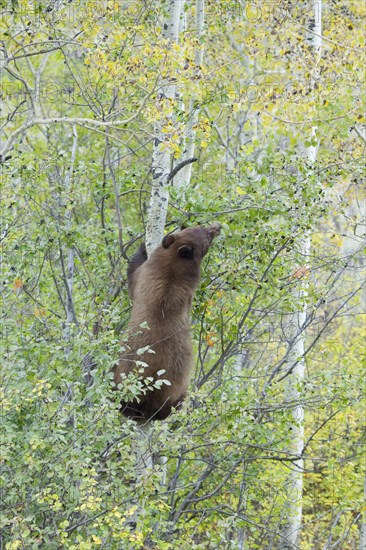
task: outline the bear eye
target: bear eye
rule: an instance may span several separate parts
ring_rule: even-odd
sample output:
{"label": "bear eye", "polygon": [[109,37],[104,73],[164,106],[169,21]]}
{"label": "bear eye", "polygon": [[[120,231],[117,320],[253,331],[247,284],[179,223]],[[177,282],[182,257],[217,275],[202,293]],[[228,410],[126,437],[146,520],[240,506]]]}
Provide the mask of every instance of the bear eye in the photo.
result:
{"label": "bear eye", "polygon": [[180,247],[179,246],[178,253],[181,258],[192,259],[194,255],[194,249],[192,246],[186,245],[184,245]]}

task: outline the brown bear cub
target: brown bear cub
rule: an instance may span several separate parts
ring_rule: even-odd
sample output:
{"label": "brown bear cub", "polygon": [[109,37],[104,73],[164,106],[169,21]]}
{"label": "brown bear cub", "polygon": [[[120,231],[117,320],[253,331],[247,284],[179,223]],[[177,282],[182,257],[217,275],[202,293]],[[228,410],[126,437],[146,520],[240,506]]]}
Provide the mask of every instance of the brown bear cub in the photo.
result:
{"label": "brown bear cub", "polygon": [[[141,373],[141,380],[151,377],[148,383],[150,387],[135,400],[121,403],[123,415],[136,420],[162,420],[168,417],[173,406],[178,409],[185,397],[193,362],[193,352],[190,331],[190,311],[194,292],[200,280],[200,265],[214,238],[220,231],[220,225],[216,223],[206,228],[202,227],[188,228],[176,233],[164,236],[161,245],[148,258],[143,244],[130,262],[127,273],[129,294],[133,302],[132,313],[128,328],[128,339],[125,351],[114,369],[114,381],[117,386],[121,381],[121,374],[127,375],[132,371]],[[151,389],[151,384],[159,380],[165,380],[160,387]],[[144,366],[137,362],[143,362],[149,366]]]}

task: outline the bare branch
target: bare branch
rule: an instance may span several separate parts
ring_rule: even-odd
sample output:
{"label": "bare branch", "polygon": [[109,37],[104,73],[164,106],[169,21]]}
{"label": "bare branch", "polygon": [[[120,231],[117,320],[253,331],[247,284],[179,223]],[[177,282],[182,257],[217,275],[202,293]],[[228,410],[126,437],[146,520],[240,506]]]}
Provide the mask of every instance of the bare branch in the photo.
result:
{"label": "bare branch", "polygon": [[195,157],[188,159],[182,161],[174,167],[167,177],[167,181],[166,179],[167,184],[174,178],[181,169],[185,167],[185,166],[197,161],[198,159]]}

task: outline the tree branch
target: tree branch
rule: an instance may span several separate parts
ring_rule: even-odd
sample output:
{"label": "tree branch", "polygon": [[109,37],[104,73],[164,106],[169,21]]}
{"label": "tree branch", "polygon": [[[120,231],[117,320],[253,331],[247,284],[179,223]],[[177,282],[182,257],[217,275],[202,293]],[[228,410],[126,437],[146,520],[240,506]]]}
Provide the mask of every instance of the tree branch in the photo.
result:
{"label": "tree branch", "polygon": [[198,159],[195,157],[188,159],[182,161],[174,167],[167,177],[166,183],[168,184],[176,175],[179,171],[187,165],[197,161]]}
{"label": "tree branch", "polygon": [[12,147],[17,136],[33,126],[40,124],[57,124],[61,123],[76,125],[83,127],[87,127],[88,125],[107,128],[122,125],[126,125],[139,116],[147,101],[155,91],[155,85],[150,93],[145,97],[140,106],[135,113],[128,118],[124,120],[101,121],[96,119],[82,118],[56,117],[43,119],[36,118],[25,123],[18,128],[10,135],[0,153],[0,163],[2,162],[6,154]]}

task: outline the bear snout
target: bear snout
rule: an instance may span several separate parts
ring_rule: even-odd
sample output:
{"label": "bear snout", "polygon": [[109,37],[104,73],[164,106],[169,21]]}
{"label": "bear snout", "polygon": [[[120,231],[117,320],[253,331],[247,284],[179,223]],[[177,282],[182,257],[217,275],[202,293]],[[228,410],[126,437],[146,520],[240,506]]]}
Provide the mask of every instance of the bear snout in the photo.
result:
{"label": "bear snout", "polygon": [[221,229],[221,225],[218,223],[216,222],[207,228],[208,230],[208,232],[212,239],[216,236],[220,234]]}

